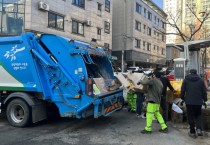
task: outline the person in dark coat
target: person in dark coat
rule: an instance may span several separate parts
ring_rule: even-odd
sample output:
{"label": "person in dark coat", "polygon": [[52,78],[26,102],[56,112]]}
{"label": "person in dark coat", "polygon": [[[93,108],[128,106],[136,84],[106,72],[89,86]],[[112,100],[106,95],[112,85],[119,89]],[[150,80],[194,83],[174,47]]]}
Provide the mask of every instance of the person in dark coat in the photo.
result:
{"label": "person in dark coat", "polygon": [[[190,132],[187,134],[191,137],[196,138],[198,134],[198,136],[203,136],[202,129],[202,124],[201,113],[202,105],[205,105],[206,108],[206,106],[205,102],[207,101],[207,93],[205,85],[203,79],[200,78],[197,74],[197,70],[195,69],[191,69],[190,72],[190,74],[186,76],[182,84],[181,89],[181,99],[185,102],[187,110],[188,124],[189,122],[190,128]],[[195,129],[196,126],[196,131]],[[196,133],[197,131],[197,135]]]}
{"label": "person in dark coat", "polygon": [[171,84],[168,78],[164,76],[163,75],[160,79],[163,85],[163,88],[161,97],[161,101],[160,105],[163,111],[163,118],[165,122],[166,124],[168,120],[168,106],[166,102],[166,97],[167,87],[172,91],[174,91],[174,89]]}

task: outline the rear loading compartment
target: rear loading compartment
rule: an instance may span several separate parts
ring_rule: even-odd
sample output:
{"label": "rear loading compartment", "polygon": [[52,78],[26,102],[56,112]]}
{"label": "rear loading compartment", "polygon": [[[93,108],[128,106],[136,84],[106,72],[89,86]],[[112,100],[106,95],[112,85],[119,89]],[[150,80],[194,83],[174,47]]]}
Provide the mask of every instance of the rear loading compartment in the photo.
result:
{"label": "rear loading compartment", "polygon": [[93,55],[92,53],[91,58],[93,62],[93,63],[88,64],[86,63],[87,72],[88,76],[88,81],[89,83],[92,82],[92,87],[93,93],[91,94],[96,95],[101,95],[105,93],[110,93],[108,92],[114,91],[119,89],[121,85],[119,81],[116,78],[113,73],[113,68],[112,70],[111,64],[107,57],[104,57],[100,55]]}
{"label": "rear loading compartment", "polygon": [[113,73],[113,70],[111,66],[110,62],[106,56],[100,55],[90,54],[91,58],[93,62],[94,63],[87,64],[86,62],[86,65],[88,77],[86,88],[86,94],[91,96],[95,98],[94,107],[94,117],[96,118],[100,116],[107,116],[113,112],[121,108],[123,105],[122,89],[120,89],[121,84],[120,83],[116,78]]}

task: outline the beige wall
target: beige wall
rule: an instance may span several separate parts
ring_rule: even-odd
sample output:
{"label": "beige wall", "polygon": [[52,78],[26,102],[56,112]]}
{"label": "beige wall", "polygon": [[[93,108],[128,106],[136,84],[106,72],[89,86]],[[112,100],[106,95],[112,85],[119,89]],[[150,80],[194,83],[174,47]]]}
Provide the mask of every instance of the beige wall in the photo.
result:
{"label": "beige wall", "polygon": [[[113,8],[113,39],[114,41],[112,42],[114,51],[127,50],[134,50],[134,51],[150,55],[151,62],[155,62],[158,59],[165,59],[165,54],[167,53],[162,54],[157,52],[157,46],[155,51],[154,49],[154,45],[159,46],[159,48],[164,48],[166,52],[166,44],[167,43],[162,41],[162,37],[160,34],[159,37],[155,36],[154,37],[154,33],[155,27],[165,33],[166,29],[162,29],[161,25],[157,26],[154,22],[154,15],[161,20],[165,22],[166,17],[164,17],[141,0],[114,0],[113,3],[114,3]],[[152,21],[151,21],[144,17],[144,13],[143,11],[145,7],[148,10],[152,13]],[[143,50],[143,41],[151,43],[151,51]],[[141,24],[141,32],[135,30],[135,22],[136,20],[140,22]],[[144,34],[143,26],[145,23],[146,27],[150,27],[151,29],[151,36],[147,36],[147,28]],[[141,15],[136,12],[136,2],[138,2],[142,7]],[[141,48],[135,48],[135,38],[141,40]]]}
{"label": "beige wall", "polygon": [[[47,11],[43,11],[38,9],[38,4],[40,0],[26,0],[26,5],[25,26],[25,30],[27,31],[31,31],[29,30],[47,33],[51,33],[60,35],[68,37],[74,39],[86,42],[90,42],[92,38],[97,38],[97,27],[102,28],[101,35],[101,40],[97,40],[97,42],[100,46],[104,46],[104,43],[108,43],[110,44],[110,48],[112,48],[112,1],[110,1],[110,13],[105,11],[105,3],[104,5],[105,0],[86,0],[85,3],[85,9],[83,9],[73,5],[71,0],[41,0],[50,6],[50,11],[63,15],[64,15],[64,31],[51,28],[48,27],[48,13]],[[91,22],[92,26],[85,26],[84,29],[84,36],[79,35],[75,34],[72,33],[72,19],[75,19],[82,22],[88,20],[86,19],[91,20]],[[110,22],[110,34],[104,33],[104,21]],[[98,16],[97,14],[98,10],[98,2],[102,4],[102,16]]]}

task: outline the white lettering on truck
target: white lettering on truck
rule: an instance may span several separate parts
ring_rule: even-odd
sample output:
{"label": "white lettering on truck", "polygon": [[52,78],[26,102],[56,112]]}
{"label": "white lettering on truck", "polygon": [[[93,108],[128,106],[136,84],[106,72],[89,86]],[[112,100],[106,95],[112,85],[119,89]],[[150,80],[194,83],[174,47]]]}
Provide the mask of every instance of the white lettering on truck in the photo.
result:
{"label": "white lettering on truck", "polygon": [[16,58],[15,54],[24,50],[25,50],[25,47],[23,47],[18,49],[16,44],[15,47],[14,45],[10,51],[6,51],[6,54],[5,52],[4,57],[5,57],[7,58],[5,59],[10,58],[10,61],[16,60]]}

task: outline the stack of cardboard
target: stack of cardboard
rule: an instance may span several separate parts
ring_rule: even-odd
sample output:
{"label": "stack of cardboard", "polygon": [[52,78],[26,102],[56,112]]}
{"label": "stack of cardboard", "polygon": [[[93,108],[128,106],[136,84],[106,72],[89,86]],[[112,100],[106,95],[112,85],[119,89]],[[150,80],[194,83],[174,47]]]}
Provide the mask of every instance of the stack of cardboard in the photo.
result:
{"label": "stack of cardboard", "polygon": [[127,77],[130,81],[131,79],[131,81],[134,86],[136,91],[142,92],[146,92],[147,90],[147,86],[145,85],[141,85],[143,84],[138,85],[138,82],[141,80],[146,80],[149,78],[147,76],[142,73],[135,73],[129,72],[127,75]]}
{"label": "stack of cardboard", "polygon": [[129,83],[126,77],[127,75],[119,72],[119,73],[116,74],[116,76],[123,86],[123,87],[128,88],[129,88]]}
{"label": "stack of cardboard", "polygon": [[137,83],[141,80],[147,80],[148,78],[147,76],[142,73],[135,73],[130,72],[126,73],[118,73],[116,77],[118,78],[118,79],[122,84],[124,88],[133,88],[136,90],[134,91],[145,92],[147,91],[147,86],[145,85],[141,85],[143,84],[137,85]]}
{"label": "stack of cardboard", "polygon": [[180,98],[180,95],[176,93],[172,92],[174,91],[168,90],[166,96],[167,94],[167,102],[170,104],[174,103],[173,102],[176,98]]}
{"label": "stack of cardboard", "polygon": [[175,112],[176,111],[171,110],[171,121],[174,123],[183,123],[183,114]]}
{"label": "stack of cardboard", "polygon": [[103,78],[93,78],[93,80],[96,85],[100,91],[100,93],[104,93],[108,92],[108,91]]}
{"label": "stack of cardboard", "polygon": [[106,80],[102,78],[93,78],[93,80],[95,84],[100,91],[100,93],[105,93],[109,91],[112,91],[117,89],[122,85],[116,81],[112,79],[106,79]]}

